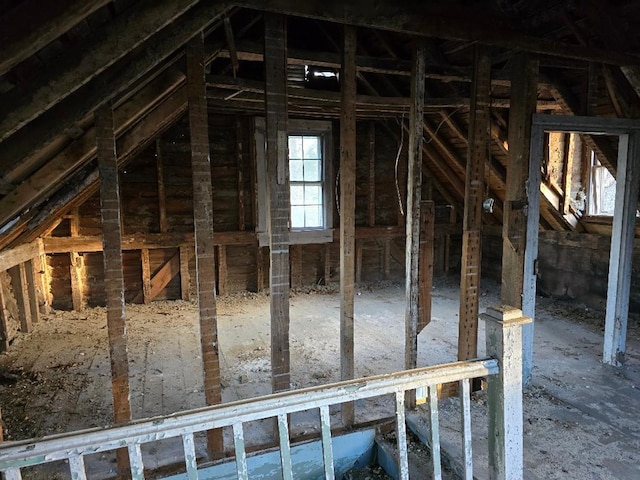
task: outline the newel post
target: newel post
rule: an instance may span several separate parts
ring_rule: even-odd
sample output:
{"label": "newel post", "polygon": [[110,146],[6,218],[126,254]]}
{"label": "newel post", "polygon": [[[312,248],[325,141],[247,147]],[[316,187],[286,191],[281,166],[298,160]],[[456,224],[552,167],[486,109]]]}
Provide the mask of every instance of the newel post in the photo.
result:
{"label": "newel post", "polygon": [[523,325],[530,323],[531,319],[523,315],[521,310],[507,305],[488,308],[481,318],[485,320],[487,355],[499,360],[499,375],[489,376],[487,390],[488,394],[489,434],[489,479],[494,480],[518,480],[523,478],[523,415],[522,394],[523,376],[522,363],[523,359],[522,330]]}

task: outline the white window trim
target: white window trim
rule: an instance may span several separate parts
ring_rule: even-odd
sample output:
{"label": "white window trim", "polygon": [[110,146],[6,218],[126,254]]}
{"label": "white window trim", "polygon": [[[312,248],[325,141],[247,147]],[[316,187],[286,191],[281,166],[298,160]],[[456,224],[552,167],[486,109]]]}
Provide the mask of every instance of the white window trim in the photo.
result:
{"label": "white window trim", "polygon": [[[333,188],[332,175],[333,153],[332,125],[330,121],[289,119],[289,135],[317,135],[322,137],[322,150],[324,217],[324,228],[299,229],[290,229],[290,244],[310,244],[329,243],[333,241]],[[257,193],[256,198],[256,206],[257,218],[256,233],[260,246],[269,246],[269,240],[267,218],[267,177],[266,154],[265,121],[264,117],[255,117],[254,124]],[[288,167],[287,161],[287,181],[289,180]]]}

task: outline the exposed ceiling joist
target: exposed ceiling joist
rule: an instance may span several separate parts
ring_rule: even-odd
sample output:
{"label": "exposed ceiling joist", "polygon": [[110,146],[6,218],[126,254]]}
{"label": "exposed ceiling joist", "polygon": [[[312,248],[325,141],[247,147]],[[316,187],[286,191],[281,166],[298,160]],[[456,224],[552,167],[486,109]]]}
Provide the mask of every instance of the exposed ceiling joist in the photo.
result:
{"label": "exposed ceiling joist", "polygon": [[425,2],[399,3],[391,0],[380,0],[373,4],[367,0],[347,2],[340,0],[317,0],[301,2],[292,2],[288,0],[235,0],[231,3],[237,6],[332,21],[340,23],[400,32],[411,35],[434,37],[452,40],[477,42],[502,48],[519,50],[548,55],[616,65],[632,65],[640,63],[640,58],[637,54],[563,43],[549,39],[532,36],[514,28],[508,20],[497,12],[491,11],[487,3],[471,7],[451,2],[443,2],[436,5]]}
{"label": "exposed ceiling joist", "polygon": [[41,2],[36,0],[23,1],[16,7],[0,18],[0,42],[3,46],[0,55],[0,76],[5,74],[17,65],[36,53],[41,49],[64,34],[70,29],[97,10],[110,2],[110,0],[81,0]]}
{"label": "exposed ceiling joist", "polygon": [[72,94],[31,122],[28,127],[20,130],[0,144],[0,157],[14,163],[11,168],[11,179],[6,176],[2,179],[3,183],[19,183],[33,170],[32,156],[39,150],[75,126],[83,118],[90,114],[99,106],[117,97],[143,78],[147,79],[153,70],[182,48],[185,43],[195,35],[217,21],[227,8],[217,3],[211,4],[207,3],[198,4],[150,39],[148,47],[132,59],[124,58],[78,89]]}

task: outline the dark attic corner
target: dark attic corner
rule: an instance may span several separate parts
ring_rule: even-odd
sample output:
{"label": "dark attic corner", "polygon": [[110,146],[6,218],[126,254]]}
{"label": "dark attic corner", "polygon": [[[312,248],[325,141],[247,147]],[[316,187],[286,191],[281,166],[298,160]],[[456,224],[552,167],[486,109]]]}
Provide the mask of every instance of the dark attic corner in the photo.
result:
{"label": "dark attic corner", "polygon": [[640,172],[640,3],[628,0],[360,1],[63,0],[0,0],[0,471],[4,479],[208,478],[269,479],[509,479],[640,478],[640,272],[638,183]]}

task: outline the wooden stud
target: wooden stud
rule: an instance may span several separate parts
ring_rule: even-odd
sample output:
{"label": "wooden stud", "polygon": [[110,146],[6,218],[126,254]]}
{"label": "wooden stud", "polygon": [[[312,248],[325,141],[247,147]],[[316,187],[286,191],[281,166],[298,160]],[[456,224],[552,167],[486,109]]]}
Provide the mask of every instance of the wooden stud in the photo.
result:
{"label": "wooden stud", "polygon": [[39,277],[35,266],[38,261],[39,263],[39,256],[33,259],[25,262],[27,288],[28,292],[28,297],[30,306],[31,320],[32,323],[37,323],[40,319],[40,315],[39,286]]}
{"label": "wooden stud", "polygon": [[33,264],[34,268],[34,274],[39,280],[38,284],[39,296],[40,313],[45,315],[50,314],[52,297],[50,290],[50,278],[49,267],[46,254],[42,254],[34,258]]}
{"label": "wooden stud", "polygon": [[501,303],[522,310],[522,297],[524,281],[524,259],[527,242],[527,193],[526,185],[529,175],[529,158],[531,138],[532,116],[535,112],[535,106],[537,95],[538,61],[525,53],[513,56],[511,100],[512,106],[510,110],[508,138],[509,149],[505,198],[503,214],[503,236]]}
{"label": "wooden stud", "polygon": [[[356,84],[356,28],[351,26],[344,26],[343,58],[341,72],[340,162],[340,287],[341,293],[340,324],[341,380],[348,380],[354,378],[355,371],[354,348],[354,320],[355,232],[356,143],[356,115],[355,106]],[[344,403],[342,407],[342,422],[344,426],[351,426],[355,421],[354,403]]]}
{"label": "wooden stud", "polygon": [[151,292],[151,274],[150,267],[149,248],[144,248],[140,250],[141,261],[142,277],[142,293],[143,303],[146,304],[150,303],[152,299]]}
{"label": "wooden stud", "polygon": [[256,252],[256,288],[258,292],[264,291],[264,249],[258,245]]}
{"label": "wooden stud", "polygon": [[194,251],[192,247],[182,246],[180,248],[180,270],[181,292],[181,297],[183,301],[190,301],[190,283],[189,260],[193,255]]}
{"label": "wooden stud", "polygon": [[265,85],[266,155],[268,179],[268,201],[269,205],[268,224],[270,255],[270,299],[272,387],[273,393],[290,389],[290,356],[289,333],[290,320],[289,303],[290,278],[289,245],[290,193],[288,179],[288,149],[287,66],[287,39],[286,16],[268,13],[264,16],[265,24]]}
{"label": "wooden stud", "polygon": [[218,251],[218,294],[222,296],[228,294],[228,271],[226,250],[226,246],[222,245],[217,247]]}
{"label": "wooden stud", "polygon": [[0,273],[0,351],[7,352],[10,344],[9,319],[10,315],[7,304],[6,295],[8,292],[8,286],[5,282],[5,276]]}
{"label": "wooden stud", "polygon": [[491,60],[486,49],[476,45],[474,73],[474,80],[472,84],[472,105],[470,110],[469,143],[466,173],[462,249],[458,349],[458,360],[465,360],[477,357],[478,302],[480,285],[481,250],[482,206],[484,194],[484,170],[487,158],[490,126],[490,86]]}
{"label": "wooden stud", "polygon": [[[130,392],[124,290],[119,189],[119,179],[115,146],[115,138],[113,124],[113,113],[110,103],[96,110],[95,117],[96,143],[100,181],[101,216],[103,237],[104,281],[106,296],[107,325],[111,366],[113,405],[115,423],[123,423],[131,420]],[[123,448],[116,452],[119,475],[126,476],[129,472],[129,459],[127,449]]]}
{"label": "wooden stud", "polygon": [[363,240],[355,240],[356,252],[356,259],[355,276],[355,280],[356,284],[360,284],[362,280],[362,271],[363,249]]}
{"label": "wooden stud", "polygon": [[420,237],[419,281],[419,312],[418,335],[424,327],[430,323],[431,318],[433,276],[434,271],[435,229],[435,203],[430,200],[421,202]]}
{"label": "wooden stud", "polygon": [[581,161],[582,149],[582,142],[579,134],[575,133],[568,133],[569,140],[568,142],[569,146],[563,173],[563,189],[564,193],[563,206],[563,212],[565,215],[570,213],[571,202],[573,199],[572,191],[573,179],[573,173],[574,165]]}
{"label": "wooden stud", "polygon": [[290,247],[291,265],[291,287],[297,288],[302,286],[302,278],[303,264],[302,245],[293,245]]}
{"label": "wooden stud", "polygon": [[[84,258],[77,252],[72,252],[69,254],[70,260],[70,273],[72,300],[73,309],[76,311],[82,311],[85,307],[84,284],[85,271],[84,264]],[[72,209],[71,217],[69,217],[70,227],[70,234],[73,238],[79,235],[79,211],[78,206]]]}
{"label": "wooden stud", "polygon": [[368,153],[369,167],[369,172],[368,211],[368,225],[372,227],[375,226],[376,209],[375,208],[375,190],[376,192],[375,184],[376,180],[375,171],[375,122],[371,121],[369,124],[369,149]]}
{"label": "wooden stud", "polygon": [[245,210],[244,187],[244,165],[243,142],[243,124],[240,118],[236,118],[236,152],[237,174],[238,207],[238,231],[245,231]]}
{"label": "wooden stud", "polygon": [[[213,208],[206,92],[204,79],[205,73],[205,60],[203,34],[201,33],[187,44],[187,89],[191,152],[191,160],[193,183],[193,204],[196,262],[196,280],[199,312],[201,344],[204,374],[204,389],[206,405],[213,405],[221,403],[220,367],[218,351],[217,310],[215,286],[216,282],[215,267],[215,251],[213,223]],[[223,455],[223,438],[221,429],[207,431],[207,447],[210,458],[217,458]]]}
{"label": "wooden stud", "polygon": [[328,285],[331,281],[331,244],[327,242],[324,246],[324,285]]}
{"label": "wooden stud", "polygon": [[[180,271],[180,253],[176,252],[173,256],[162,265],[157,271],[154,276],[149,279],[148,291],[146,295],[147,303],[151,302],[169,283]],[[145,293],[144,278],[143,281],[143,291],[138,294],[134,299],[134,304],[145,300]],[[143,277],[144,275],[144,269],[149,267],[144,265],[145,261],[143,259]],[[147,249],[141,249],[141,256],[143,250],[149,250]]]}
{"label": "wooden stud", "polygon": [[[418,351],[417,338],[420,320],[419,311],[419,303],[420,287],[419,282],[421,217],[420,212],[422,188],[422,151],[423,141],[425,81],[424,77],[426,61],[426,46],[424,40],[418,40],[414,50],[413,67],[411,81],[411,94],[412,102],[409,117],[409,155],[408,164],[405,262],[406,279],[405,294],[406,301],[405,310],[405,369],[412,369],[417,367],[417,357]],[[415,404],[415,391],[408,391],[405,400],[408,408],[413,408]]]}
{"label": "wooden stud", "polygon": [[384,279],[386,280],[390,279],[390,272],[391,250],[391,239],[384,239],[383,250],[384,261],[383,259]]}
{"label": "wooden stud", "polygon": [[17,305],[21,332],[28,333],[32,330],[31,315],[31,306],[28,294],[28,289],[25,264],[22,263],[9,270],[13,292]]}
{"label": "wooden stud", "polygon": [[165,183],[164,176],[164,164],[161,138],[157,138],[155,143],[156,149],[156,167],[157,185],[158,201],[159,223],[159,228],[161,233],[167,232],[168,228],[167,222],[166,205]]}

